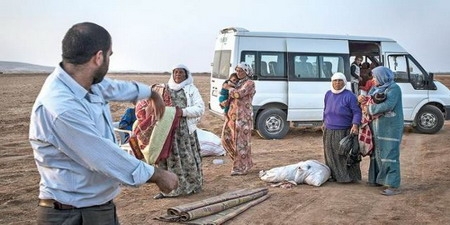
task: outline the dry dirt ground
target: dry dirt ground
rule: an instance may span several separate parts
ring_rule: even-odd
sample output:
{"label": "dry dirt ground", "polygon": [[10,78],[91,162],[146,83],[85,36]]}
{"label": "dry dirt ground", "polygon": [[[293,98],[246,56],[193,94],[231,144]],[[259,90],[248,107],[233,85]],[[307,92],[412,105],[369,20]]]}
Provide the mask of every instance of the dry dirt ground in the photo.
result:
{"label": "dry dirt ground", "polygon": [[[204,191],[192,196],[169,199],[155,200],[151,198],[159,191],[155,185],[147,184],[137,188],[124,187],[120,195],[115,199],[121,224],[162,224],[152,218],[165,214],[168,207],[195,201],[242,188],[269,187],[270,199],[248,210],[231,220],[226,224],[450,224],[450,120],[441,131],[433,135],[416,134],[409,128],[405,129],[401,150],[402,194],[390,197],[380,195],[378,188],[366,186],[368,163],[368,158],[364,158],[362,163],[363,181],[355,184],[326,183],[320,187],[300,185],[290,189],[274,188],[258,178],[258,171],[291,164],[310,159],[316,159],[323,162],[322,135],[318,128],[292,128],[287,137],[281,140],[264,140],[254,133],[252,152],[255,165],[250,174],[243,176],[233,177],[229,175],[231,163],[227,157],[206,157],[203,162],[204,180]],[[0,75],[1,108],[0,121],[0,224],[34,224],[37,202],[39,177],[27,137],[31,107],[46,75]],[[168,81],[168,75],[109,75],[115,78],[140,81],[150,84]],[[199,126],[205,128],[219,135],[223,123],[207,111]],[[195,83],[199,88],[206,104],[208,102],[209,76],[195,76]],[[112,103],[113,116],[117,120],[129,103]],[[440,76],[436,77],[450,87],[450,76]],[[216,165],[211,162],[216,158],[225,159],[225,164]]]}

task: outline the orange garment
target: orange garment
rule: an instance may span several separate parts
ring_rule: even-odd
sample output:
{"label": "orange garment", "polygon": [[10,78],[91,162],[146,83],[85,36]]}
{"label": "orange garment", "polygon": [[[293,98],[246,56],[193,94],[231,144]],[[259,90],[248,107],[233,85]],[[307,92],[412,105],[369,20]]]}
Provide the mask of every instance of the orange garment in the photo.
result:
{"label": "orange garment", "polygon": [[362,90],[368,92],[374,85],[375,87],[375,83],[373,79],[369,79],[371,80],[367,80],[364,86],[361,86],[359,87],[361,91]]}

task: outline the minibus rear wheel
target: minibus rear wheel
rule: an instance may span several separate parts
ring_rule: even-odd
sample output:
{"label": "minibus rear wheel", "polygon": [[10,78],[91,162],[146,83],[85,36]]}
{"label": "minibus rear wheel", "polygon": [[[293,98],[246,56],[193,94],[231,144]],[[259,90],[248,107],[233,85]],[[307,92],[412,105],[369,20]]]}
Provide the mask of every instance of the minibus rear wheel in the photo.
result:
{"label": "minibus rear wheel", "polygon": [[281,139],[285,137],[289,130],[289,124],[287,121],[287,117],[285,111],[277,108],[269,108],[263,110],[257,117],[256,126],[257,124],[257,132],[262,138],[267,139]]}
{"label": "minibus rear wheel", "polygon": [[437,107],[433,105],[426,105],[421,108],[416,116],[414,129],[418,132],[420,133],[431,134],[437,133],[443,127],[444,123],[444,116],[441,110]]}

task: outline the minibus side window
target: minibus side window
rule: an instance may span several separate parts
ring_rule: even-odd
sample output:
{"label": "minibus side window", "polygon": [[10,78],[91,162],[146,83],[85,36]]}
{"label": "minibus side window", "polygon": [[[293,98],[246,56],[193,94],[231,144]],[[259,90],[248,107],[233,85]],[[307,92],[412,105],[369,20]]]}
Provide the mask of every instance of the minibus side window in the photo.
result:
{"label": "minibus side window", "polygon": [[299,55],[294,57],[294,74],[299,78],[318,78],[319,76],[318,70],[317,67],[318,67],[317,56]]}
{"label": "minibus side window", "polygon": [[324,54],[314,54],[291,53],[289,56],[289,65],[291,65],[290,76],[292,80],[319,80],[328,81],[334,73],[339,72],[345,73],[345,62],[344,57],[340,55]]}
{"label": "minibus side window", "polygon": [[263,78],[273,79],[280,78],[286,78],[285,67],[284,53],[278,52],[260,52],[260,60],[259,75]]}
{"label": "minibus side window", "polygon": [[408,57],[408,64],[409,74],[411,81],[411,82],[415,89],[421,89],[425,88],[425,84],[426,76],[422,71],[417,65],[417,64]]}
{"label": "minibus side window", "polygon": [[389,68],[393,71],[394,75],[394,80],[395,82],[402,83],[409,82],[407,67],[406,57],[403,55],[389,55],[388,60],[388,64]]}
{"label": "minibus side window", "polygon": [[274,80],[282,80],[287,78],[285,64],[285,53],[281,52],[267,52],[243,51],[241,54],[241,62],[245,62],[251,65],[253,69],[254,73],[253,79]]}
{"label": "minibus side window", "polygon": [[404,55],[389,55],[388,60],[388,65],[390,69],[394,72],[394,81],[401,83],[405,83],[410,82],[415,89],[422,89],[425,87],[425,83],[426,77],[422,70],[417,66],[415,62],[408,58]]}
{"label": "minibus side window", "polygon": [[339,56],[323,56],[322,58],[321,56],[322,64],[321,69],[321,73],[320,77],[329,79],[334,73],[339,72],[344,73],[343,69],[344,67],[344,62],[343,57]]}
{"label": "minibus side window", "polygon": [[243,58],[243,62],[247,63],[247,64],[251,65],[252,68],[254,73],[255,73],[255,68],[256,68],[255,64],[255,60],[256,56],[255,53],[244,53]]}

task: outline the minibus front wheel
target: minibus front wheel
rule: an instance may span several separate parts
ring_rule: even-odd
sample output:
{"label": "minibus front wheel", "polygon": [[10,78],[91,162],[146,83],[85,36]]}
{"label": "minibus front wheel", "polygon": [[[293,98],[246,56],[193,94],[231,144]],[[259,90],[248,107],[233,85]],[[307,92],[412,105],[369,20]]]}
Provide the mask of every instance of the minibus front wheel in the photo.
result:
{"label": "minibus front wheel", "polygon": [[289,130],[289,125],[285,111],[277,108],[268,108],[261,111],[257,117],[256,125],[257,127],[257,132],[262,138],[267,139],[281,139],[285,137]]}
{"label": "minibus front wheel", "polygon": [[416,116],[414,129],[420,133],[431,134],[437,133],[443,127],[444,123],[444,116],[441,110],[437,107],[433,105],[426,105],[421,108]]}

